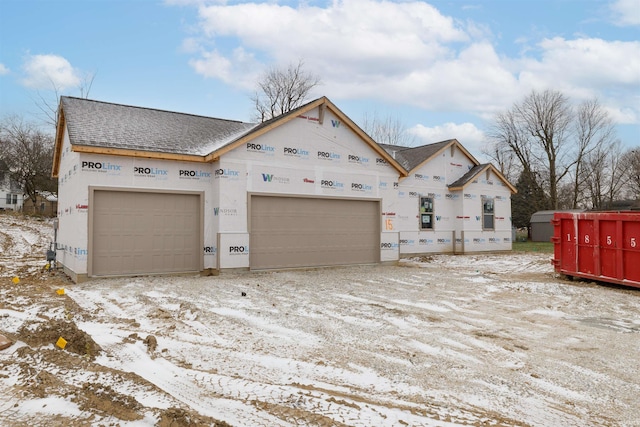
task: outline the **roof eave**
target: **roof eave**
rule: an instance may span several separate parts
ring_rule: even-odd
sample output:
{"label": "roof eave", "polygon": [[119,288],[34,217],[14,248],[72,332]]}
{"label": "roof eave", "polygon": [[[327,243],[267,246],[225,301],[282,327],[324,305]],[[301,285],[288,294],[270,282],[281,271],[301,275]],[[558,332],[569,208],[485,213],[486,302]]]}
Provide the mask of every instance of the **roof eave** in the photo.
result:
{"label": "roof eave", "polygon": [[61,97],[58,109],[57,115],[58,115],[56,127],[56,135],[55,140],[54,153],[51,176],[56,179],[59,175],[59,171],[62,149],[63,142],[64,138],[64,130],[66,125],[65,118],[62,106],[62,97]]}
{"label": "roof eave", "polygon": [[160,160],[172,160],[202,163],[206,162],[205,156],[188,154],[171,153],[130,149],[99,147],[88,145],[76,144],[72,144],[71,150],[74,152],[120,156],[139,158],[146,158]]}

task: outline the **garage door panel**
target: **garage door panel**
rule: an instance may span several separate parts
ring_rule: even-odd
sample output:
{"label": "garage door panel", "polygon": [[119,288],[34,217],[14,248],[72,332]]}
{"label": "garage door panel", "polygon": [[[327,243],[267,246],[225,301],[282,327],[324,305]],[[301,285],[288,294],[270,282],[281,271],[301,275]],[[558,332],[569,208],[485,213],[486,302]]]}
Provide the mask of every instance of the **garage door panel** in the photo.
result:
{"label": "garage door panel", "polygon": [[253,196],[251,208],[251,262],[251,268],[255,269],[339,265],[359,263],[374,263],[379,261],[379,227],[380,215],[379,202],[375,201]]}
{"label": "garage door panel", "polygon": [[200,269],[200,196],[195,194],[158,193],[95,190],[92,211],[93,218],[92,261],[92,275],[116,275],[196,271]]}

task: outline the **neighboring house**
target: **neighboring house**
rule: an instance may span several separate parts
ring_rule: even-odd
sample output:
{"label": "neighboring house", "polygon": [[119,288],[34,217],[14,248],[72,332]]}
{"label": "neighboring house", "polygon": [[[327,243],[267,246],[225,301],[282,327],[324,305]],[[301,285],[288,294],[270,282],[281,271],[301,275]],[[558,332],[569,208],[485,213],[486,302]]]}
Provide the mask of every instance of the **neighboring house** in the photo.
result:
{"label": "neighboring house", "polygon": [[87,277],[240,269],[263,270],[397,261],[403,254],[511,250],[510,194],[516,191],[492,165],[480,165],[456,139],[414,148],[380,146],[325,97],[262,124],[252,124],[62,96],[60,104],[53,173],[59,180],[59,221],[57,261],[76,282]]}
{"label": "neighboring house", "polygon": [[0,210],[11,210],[18,211],[22,209],[23,203],[23,192],[18,183],[10,178],[10,172],[8,166],[4,161],[0,160]]}
{"label": "neighboring house", "polygon": [[55,217],[57,214],[57,196],[50,192],[42,191],[36,193],[36,203],[34,204],[30,197],[25,198],[23,205],[23,209],[25,213],[33,213],[51,217]]}

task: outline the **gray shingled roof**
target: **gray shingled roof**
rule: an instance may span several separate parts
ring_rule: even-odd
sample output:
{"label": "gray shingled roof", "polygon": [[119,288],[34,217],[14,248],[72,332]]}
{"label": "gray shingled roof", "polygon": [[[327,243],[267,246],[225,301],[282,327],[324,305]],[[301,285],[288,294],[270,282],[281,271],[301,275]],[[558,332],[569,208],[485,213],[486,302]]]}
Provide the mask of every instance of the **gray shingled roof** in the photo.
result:
{"label": "gray shingled roof", "polygon": [[258,125],[255,124],[139,107],[121,105],[71,97],[61,97],[61,104],[72,144],[88,146],[204,156],[244,135]]}
{"label": "gray shingled roof", "polygon": [[416,147],[406,147],[394,145],[383,144],[379,144],[382,148],[395,158],[407,171],[411,171],[440,150],[455,140],[447,140],[445,141],[439,142]]}
{"label": "gray shingled roof", "polygon": [[454,182],[448,185],[448,187],[453,188],[457,188],[464,187],[467,183],[471,181],[487,167],[491,164],[481,164],[475,166],[472,168],[460,178]]}

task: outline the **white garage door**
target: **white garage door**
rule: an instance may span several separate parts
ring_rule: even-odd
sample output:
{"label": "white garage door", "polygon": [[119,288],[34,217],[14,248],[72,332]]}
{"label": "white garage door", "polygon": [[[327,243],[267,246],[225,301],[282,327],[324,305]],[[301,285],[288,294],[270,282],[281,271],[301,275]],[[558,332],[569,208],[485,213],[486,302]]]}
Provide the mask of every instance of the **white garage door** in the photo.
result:
{"label": "white garage door", "polygon": [[89,275],[96,276],[144,274],[196,271],[201,270],[201,214],[199,194],[185,194],[94,190],[91,211],[92,218],[90,230],[90,259]]}
{"label": "white garage door", "polygon": [[372,263],[380,262],[380,209],[378,201],[258,196],[253,195],[251,199],[250,262],[251,269],[284,268]]}

